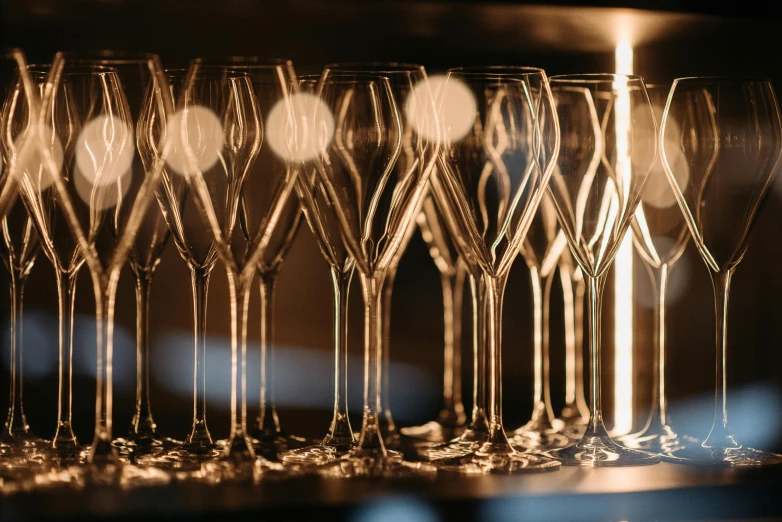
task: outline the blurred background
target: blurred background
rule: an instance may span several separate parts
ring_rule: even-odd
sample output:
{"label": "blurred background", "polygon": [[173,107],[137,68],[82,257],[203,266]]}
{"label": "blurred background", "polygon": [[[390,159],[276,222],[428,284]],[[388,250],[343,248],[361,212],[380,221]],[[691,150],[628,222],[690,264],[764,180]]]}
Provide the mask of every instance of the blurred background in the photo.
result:
{"label": "blurred background", "polygon": [[[734,3],[683,1],[554,0],[544,5],[515,1],[440,0],[408,1],[291,0],[287,2],[139,0],[4,0],[0,2],[0,45],[21,46],[31,63],[47,63],[57,50],[116,48],[157,52],[167,68],[182,66],[194,57],[233,54],[291,58],[298,73],[317,73],[324,64],[337,61],[383,60],[422,63],[430,73],[461,65],[534,65],[552,74],[617,71],[617,48],[632,49],[632,71],[655,83],[693,75],[767,75],[782,90],[778,20],[771,3],[749,0]],[[734,278],[730,307],[728,372],[733,430],[741,441],[764,449],[782,449],[782,352],[780,342],[782,273],[777,269],[782,250],[782,177],[778,177],[757,217],[747,253]],[[332,417],[331,286],[328,270],[307,227],[303,225],[283,266],[277,290],[276,395],[283,430],[311,437],[323,436]],[[391,334],[391,406],[397,422],[403,426],[426,422],[439,412],[442,381],[442,300],[438,273],[418,233],[402,259],[394,289]],[[708,273],[692,243],[672,271],[668,301],[668,394],[673,425],[681,432],[704,438],[712,422],[714,377],[714,305]],[[153,280],[150,329],[152,407],[160,432],[179,439],[188,433],[192,411],[192,306],[188,271],[170,240]],[[56,423],[57,368],[55,279],[47,259],[41,253],[26,287],[24,325],[25,413],[34,433],[50,438]],[[528,270],[520,257],[512,270],[504,308],[504,408],[506,428],[515,429],[529,418],[532,401],[531,299]],[[208,425],[216,438],[228,435],[229,377],[229,297],[223,268],[214,269],[209,293],[207,365]],[[632,389],[629,414],[633,430],[642,427],[651,403],[653,293],[642,259],[633,253],[632,308]],[[76,292],[74,424],[80,442],[90,443],[93,428],[95,357],[93,294],[88,272],[83,267]],[[135,300],[132,274],[126,269],[119,284],[115,341],[115,437],[127,432],[133,414],[135,387]],[[355,280],[350,305],[350,407],[360,427],[363,329],[361,293]],[[609,427],[614,424],[614,383],[628,378],[615,372],[613,276],[606,290],[604,321],[604,399]],[[552,299],[552,395],[556,412],[564,401],[564,354],[561,291],[556,283]],[[255,288],[250,306],[248,384],[248,419],[255,419],[259,397],[259,290]],[[465,305],[464,394],[467,409],[471,408],[471,310]],[[8,321],[1,320],[0,411],[8,398]],[[8,301],[0,298],[0,315],[8,317]]]}

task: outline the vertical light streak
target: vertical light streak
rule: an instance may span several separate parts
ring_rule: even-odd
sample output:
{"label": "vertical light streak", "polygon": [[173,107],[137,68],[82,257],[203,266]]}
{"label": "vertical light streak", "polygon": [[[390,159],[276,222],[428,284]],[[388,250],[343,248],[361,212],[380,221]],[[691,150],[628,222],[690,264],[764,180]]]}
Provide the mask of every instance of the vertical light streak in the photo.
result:
{"label": "vertical light streak", "polygon": [[[629,228],[615,259],[614,333],[615,345],[614,374],[614,423],[612,434],[619,435],[629,433],[633,425],[633,249],[631,232]],[[631,166],[628,135],[631,121],[629,92],[626,81],[618,80],[614,86],[617,90],[615,112],[616,149],[617,155],[616,168],[619,179],[628,179],[631,175]],[[628,42],[620,42],[615,49],[615,73],[620,74],[633,74],[633,48]],[[623,183],[623,188],[628,191],[630,183]],[[623,202],[628,195],[624,193]]]}

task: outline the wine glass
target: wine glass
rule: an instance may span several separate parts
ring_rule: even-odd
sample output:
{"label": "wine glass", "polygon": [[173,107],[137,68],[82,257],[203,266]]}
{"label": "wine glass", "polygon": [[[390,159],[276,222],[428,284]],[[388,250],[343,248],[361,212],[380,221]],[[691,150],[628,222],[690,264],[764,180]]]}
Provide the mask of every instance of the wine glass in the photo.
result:
{"label": "wine glass", "polygon": [[[589,421],[589,410],[584,393],[583,354],[583,319],[585,288],[585,282],[582,271],[575,262],[569,250],[565,249],[560,256],[559,265],[559,272],[563,293],[563,303],[565,326],[565,404],[556,420],[563,423],[562,433],[572,439],[580,440]],[[560,230],[559,234],[564,238],[564,233]]]}
{"label": "wine glass", "polygon": [[[559,146],[556,119],[545,72],[541,69],[522,67],[451,68],[437,97],[441,113],[442,149],[438,164],[438,175],[432,177],[433,192],[455,230],[451,235],[463,260],[475,279],[479,281],[479,319],[478,338],[486,347],[488,431],[486,438],[478,444],[465,444],[462,452],[455,451],[436,461],[440,467],[466,473],[514,473],[552,471],[560,467],[559,463],[544,457],[519,452],[512,447],[504,431],[502,416],[501,344],[502,340],[502,299],[509,270],[523,242],[545,190]],[[542,120],[552,124],[543,127]]]}
{"label": "wine glass", "polygon": [[[114,302],[118,278],[158,183],[167,149],[159,146],[160,154],[149,169],[133,169],[136,151],[133,135],[135,127],[132,112],[117,69],[99,65],[85,64],[59,52],[55,57],[44,90],[41,109],[40,126],[44,129],[51,113],[54,133],[60,142],[66,142],[73,132],[77,137],[74,154],[58,163],[57,141],[41,139],[43,162],[57,191],[57,203],[77,243],[92,277],[96,304],[97,361],[95,437],[87,455],[88,479],[100,482],[122,481],[124,472],[116,449],[112,444],[112,421],[113,399],[112,387]],[[171,108],[170,91],[156,55],[148,55],[142,66],[149,71],[148,81],[152,84],[156,104]]]}
{"label": "wine glass", "polygon": [[782,151],[782,129],[778,104],[771,81],[760,78],[740,78],[698,77],[676,79],[671,88],[662,118],[660,141],[666,145],[662,149],[662,164],[693,239],[710,273],[715,295],[716,330],[716,372],[715,417],[710,433],[702,443],[664,452],[668,456],[691,463],[729,467],[755,467],[782,463],[782,456],[742,446],[733,436],[728,426],[727,403],[727,321],[730,284],[734,272],[747,250],[747,239],[757,211],[777,169]]}
{"label": "wine glass", "polygon": [[395,169],[404,145],[404,129],[398,103],[389,79],[384,73],[334,74],[327,68],[322,72],[318,87],[318,93],[325,106],[316,116],[315,123],[333,121],[334,136],[317,163],[317,178],[331,205],[327,208],[319,206],[320,212],[334,212],[333,219],[338,223],[344,246],[352,256],[359,274],[365,305],[364,390],[364,411],[361,431],[357,446],[343,457],[320,467],[318,471],[326,476],[339,477],[371,476],[376,477],[393,477],[435,472],[434,468],[425,464],[407,462],[387,451],[380,428],[381,405],[380,384],[382,369],[381,345],[382,341],[382,294],[388,269],[418,208],[426,189],[426,182],[434,162],[434,147],[426,147],[416,136],[412,142],[414,148],[422,147],[423,168]]}
{"label": "wine glass", "polygon": [[[261,329],[260,407],[256,420],[249,432],[255,452],[271,460],[276,460],[279,453],[299,446],[306,441],[300,437],[288,434],[281,430],[279,418],[275,407],[274,362],[275,338],[274,334],[276,282],[285,257],[293,242],[301,221],[301,206],[298,198],[289,198],[281,209],[281,214],[258,264],[261,301]],[[245,73],[251,78],[260,112],[265,117],[279,101],[290,96],[292,84],[296,81],[290,60],[262,60],[257,57],[234,56],[210,59],[198,58],[201,70],[231,70]],[[277,188],[274,181],[283,176],[290,167],[287,162],[267,146],[262,146],[244,181],[244,193],[261,200],[258,204],[246,205],[242,199],[239,216],[241,226],[252,234],[258,223],[263,219]]]}
{"label": "wine glass", "polygon": [[[161,257],[169,236],[169,229],[157,205],[152,205],[142,216],[128,255],[127,261],[135,280],[136,314],[136,395],[135,410],[127,435],[114,440],[113,444],[124,454],[132,453],[136,455],[163,449],[164,445],[170,446],[176,442],[159,434],[152,413],[149,389],[149,314],[152,277]],[[71,63],[78,64],[107,66],[116,70],[126,96],[132,122],[139,122],[150,84],[151,72],[146,63],[151,58],[150,54],[110,50],[101,50],[92,52],[68,53]],[[131,168],[133,178],[142,179],[144,170],[152,168],[153,158],[145,164],[139,150],[139,155],[135,156]]]}
{"label": "wine glass", "polygon": [[462,314],[463,292],[467,270],[465,264],[461,263],[445,224],[432,197],[428,197],[423,203],[422,210],[417,216],[417,223],[430,254],[440,274],[443,294],[444,338],[443,407],[436,419],[420,426],[408,427],[401,430],[402,435],[421,441],[440,443],[448,441],[461,435],[465,431],[466,416],[462,400],[461,369]]}
{"label": "wine glass", "polygon": [[[250,74],[229,68],[204,67],[198,59],[190,65],[179,100],[175,135],[184,152],[172,167],[185,176],[195,197],[203,219],[215,241],[218,255],[226,267],[232,303],[231,416],[230,438],[215,471],[227,479],[259,478],[264,472],[282,472],[282,466],[261,457],[256,459],[246,421],[246,343],[249,288],[264,253],[287,206],[298,172],[291,155],[285,156],[279,148],[273,150],[289,160],[285,169],[274,169],[260,173],[252,167],[261,149],[263,130],[262,117]],[[269,115],[265,143],[277,148],[287,143],[288,133],[296,127],[290,118],[295,115],[290,96],[284,96]],[[260,176],[271,197],[265,199],[248,191],[245,185],[249,176]],[[295,92],[298,88],[295,82],[288,84],[285,78],[278,80]],[[241,385],[237,382],[239,355],[241,355]],[[287,78],[295,79],[295,74],[290,67]]]}
{"label": "wine glass", "polygon": [[[656,453],[677,449],[683,442],[670,425],[665,394],[666,326],[665,300],[670,271],[683,253],[690,238],[684,218],[676,202],[675,195],[669,184],[659,156],[643,192],[634,218],[631,223],[634,243],[651,277],[656,298],[654,312],[655,335],[654,333],[652,407],[644,427],[638,432],[616,438],[625,446],[647,450]],[[661,121],[662,113],[671,85],[646,85],[657,121]],[[669,156],[684,159],[676,149],[676,142],[660,143],[660,147],[669,147]],[[707,111],[693,106],[692,114],[706,115]],[[710,124],[709,117],[705,123]]]}
{"label": "wine glass", "polygon": [[566,246],[566,240],[559,232],[554,206],[549,196],[545,196],[541,201],[521,248],[520,252],[529,269],[533,300],[533,366],[534,372],[533,407],[531,420],[518,429],[511,432],[513,443],[527,450],[543,451],[568,445],[568,437],[558,432],[563,427],[562,423],[554,420],[553,408],[551,404],[550,387],[549,331],[550,295],[559,257]]}
{"label": "wine glass", "polygon": [[[289,464],[320,464],[344,456],[354,447],[356,442],[348,415],[347,393],[348,321],[348,303],[350,286],[355,269],[355,263],[340,237],[339,226],[333,210],[329,210],[330,203],[322,184],[317,183],[316,163],[311,161],[304,164],[297,180],[296,189],[303,208],[305,218],[329,267],[333,287],[334,307],[333,333],[334,337],[334,411],[328,433],[319,444],[290,450],[280,455],[282,461]],[[319,76],[300,76],[300,92],[315,95]]]}
{"label": "wine glass", "polygon": [[[416,229],[416,224],[413,220],[404,231],[401,241],[387,269],[381,300],[382,331],[381,336],[381,352],[382,368],[378,390],[381,407],[380,428],[387,450],[399,450],[401,442],[400,432],[393,419],[390,404],[390,342],[392,297],[393,287],[399,263]],[[426,78],[425,68],[421,65],[395,62],[348,62],[325,65],[324,69],[330,76],[348,76],[365,74],[386,76],[397,103],[407,99],[414,86]],[[425,158],[421,155],[424,150],[420,138],[415,135],[406,111],[400,109],[399,113],[402,124],[402,149],[394,167],[400,177],[408,176],[414,171],[420,171],[425,165]],[[423,197],[419,202],[420,207]]]}
{"label": "wine glass", "polygon": [[[156,194],[159,206],[170,230],[179,253],[190,271],[194,323],[193,416],[190,432],[179,446],[160,452],[141,456],[136,459],[137,464],[181,471],[200,471],[202,464],[219,459],[222,452],[212,438],[207,424],[206,413],[206,320],[209,283],[212,272],[217,260],[217,251],[212,235],[205,227],[197,204],[185,178],[167,166],[162,172],[160,186]],[[145,164],[152,162],[157,154],[155,149],[160,142],[160,137],[171,115],[160,114],[152,92],[148,92],[138,125],[138,145],[141,157]],[[182,69],[165,70],[169,80],[173,100],[181,89],[186,71]]]}
{"label": "wine glass", "polygon": [[[650,101],[642,78],[630,75],[596,74],[551,77],[552,90],[557,104],[562,145],[550,188],[560,225],[566,235],[571,251],[587,280],[591,382],[590,397],[590,421],[581,440],[574,445],[547,453],[565,464],[585,466],[618,466],[652,464],[659,461],[659,457],[650,453],[625,448],[611,440],[603,424],[600,388],[601,384],[600,353],[600,314],[603,288],[608,271],[638,205],[644,184],[653,166],[656,155],[656,125]],[[605,101],[601,118],[596,107],[596,98]]]}

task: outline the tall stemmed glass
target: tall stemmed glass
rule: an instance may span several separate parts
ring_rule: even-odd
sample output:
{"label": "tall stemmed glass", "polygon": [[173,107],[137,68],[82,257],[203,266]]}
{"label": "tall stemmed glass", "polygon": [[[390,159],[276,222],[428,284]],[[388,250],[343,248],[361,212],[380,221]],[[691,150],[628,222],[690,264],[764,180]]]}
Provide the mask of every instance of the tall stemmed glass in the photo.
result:
{"label": "tall stemmed glass", "polygon": [[429,248],[429,252],[441,276],[441,284],[443,293],[444,339],[443,407],[436,419],[423,425],[401,429],[403,435],[426,442],[445,442],[461,435],[465,428],[466,416],[462,400],[461,367],[462,314],[463,292],[467,270],[465,265],[460,262],[457,252],[433,199],[429,197],[423,203],[422,212],[418,214],[417,221],[423,238]]}
{"label": "tall stemmed glass", "polygon": [[[360,277],[365,306],[364,393],[364,411],[361,431],[357,447],[342,458],[319,468],[326,476],[343,477],[365,476],[388,477],[434,472],[430,466],[402,461],[398,456],[390,456],[385,446],[379,423],[381,414],[380,379],[382,371],[382,303],[383,287],[390,263],[396,254],[405,232],[415,216],[434,161],[434,147],[426,147],[418,157],[425,162],[424,168],[396,169],[396,163],[402,151],[404,130],[398,104],[389,80],[384,74],[332,74],[325,68],[319,82],[318,93],[326,106],[315,119],[316,123],[330,119],[325,108],[333,115],[334,137],[318,163],[318,179],[331,205],[320,210],[334,213],[346,248],[353,257]],[[425,145],[416,137],[412,144],[418,150]]]}
{"label": "tall stemmed glass", "polygon": [[[665,299],[670,271],[683,253],[690,238],[684,218],[676,202],[675,195],[669,184],[659,156],[658,156],[632,223],[634,243],[652,279],[655,295],[654,326],[652,409],[645,425],[640,431],[616,439],[624,445],[657,453],[676,449],[683,444],[670,424],[665,393],[666,329]],[[657,121],[661,121],[662,113],[671,85],[646,85]],[[660,143],[660,147],[669,147],[668,155],[681,163],[685,158],[676,150],[677,142]],[[704,107],[693,107],[691,115],[707,116],[706,125],[712,121]],[[689,171],[677,164],[678,175]]]}
{"label": "tall stemmed glass", "polygon": [[[341,239],[335,212],[327,208],[332,205],[326,195],[323,185],[318,182],[315,162],[309,161],[303,165],[302,173],[298,176],[296,189],[303,208],[305,218],[329,267],[332,281],[334,304],[334,322],[333,326],[334,344],[334,411],[328,433],[319,444],[291,450],[280,455],[282,462],[294,464],[320,464],[344,456],[354,447],[356,442],[348,415],[347,392],[348,377],[347,373],[348,339],[348,303],[350,286],[355,268],[354,261]],[[317,90],[318,76],[301,76],[299,85],[302,93],[313,95]],[[331,136],[322,136],[324,142],[320,148],[325,148]]]}
{"label": "tall stemmed glass", "polygon": [[[575,262],[569,250],[565,249],[560,257],[559,264],[559,272],[563,293],[563,302],[565,325],[565,404],[556,420],[563,423],[562,433],[572,438],[580,439],[589,421],[589,410],[584,393],[583,354],[583,319],[585,288],[585,282],[582,271]],[[560,235],[564,238],[564,232],[560,231]]]}
{"label": "tall stemmed glass", "polygon": [[[642,77],[627,75],[596,74],[551,77],[551,86],[557,105],[562,143],[555,173],[551,178],[550,188],[560,224],[566,235],[572,253],[587,279],[591,382],[590,397],[590,421],[582,438],[577,444],[548,453],[568,465],[595,466],[618,466],[650,464],[660,461],[656,455],[623,447],[611,440],[603,423],[601,395],[600,315],[603,289],[607,273],[638,205],[643,187],[653,166],[656,155],[656,125],[650,101]],[[607,102],[603,117],[599,118],[595,103],[598,98]]]}
{"label": "tall stemmed glass", "polygon": [[715,417],[711,431],[703,443],[671,451],[669,455],[691,463],[733,467],[763,466],[782,463],[782,456],[745,447],[735,440],[728,425],[727,402],[727,324],[729,289],[733,274],[748,248],[747,238],[757,211],[777,169],[782,151],[782,125],[777,101],[771,81],[760,78],[708,78],[682,78],[674,81],[664,110],[660,135],[661,142],[667,145],[662,148],[662,163],[692,237],[709,271],[714,289],[716,321],[716,368]]}
{"label": "tall stemmed glass", "polygon": [[559,258],[566,245],[565,237],[560,235],[554,206],[548,194],[542,199],[522,245],[520,252],[530,271],[530,276],[533,300],[533,367],[534,371],[533,408],[530,421],[511,433],[513,443],[527,450],[546,450],[566,446],[569,438],[558,432],[562,424],[555,427],[555,423],[550,392],[549,322],[551,289]]}
{"label": "tall stemmed glass", "polygon": [[[126,436],[115,439],[113,444],[123,453],[141,454],[162,449],[164,443],[172,444],[171,440],[159,434],[152,413],[149,389],[149,323],[150,295],[152,278],[169,237],[169,230],[162,213],[155,204],[141,215],[143,216],[129,252],[127,262],[135,278],[136,316],[136,393],[135,412]],[[138,124],[150,84],[151,72],[146,64],[151,58],[150,54],[108,50],[68,54],[71,63],[90,64],[111,67],[116,70],[126,96],[132,121]],[[145,170],[152,168],[153,157],[144,164],[140,148],[131,165],[133,178],[142,179]],[[143,136],[137,132],[136,138]]]}
{"label": "tall stemmed glass", "polygon": [[[303,438],[287,434],[282,430],[275,406],[274,365],[275,338],[274,333],[276,284],[284,259],[292,244],[301,222],[301,204],[296,197],[287,199],[258,264],[261,301],[261,329],[260,407],[256,420],[249,432],[255,452],[271,460],[276,460],[279,453],[300,445],[304,442]],[[266,117],[276,104],[290,95],[291,87],[296,80],[291,62],[286,60],[263,61],[251,56],[208,59],[197,59],[202,70],[231,70],[245,73],[251,78],[261,116]],[[244,181],[244,193],[253,199],[253,204],[246,204],[246,197],[241,200],[239,214],[240,223],[250,242],[276,194],[276,180],[284,176],[289,168],[288,163],[268,146],[262,146]]]}
{"label": "tall stemmed glass", "polygon": [[[187,471],[199,471],[202,463],[217,460],[223,454],[212,438],[206,421],[206,324],[209,281],[217,259],[216,247],[211,233],[205,229],[198,207],[185,178],[170,167],[165,167],[162,172],[160,185],[156,194],[158,203],[173,237],[175,245],[190,272],[194,322],[193,417],[190,431],[181,445],[158,453],[140,456],[136,460],[137,464]],[[171,115],[160,114],[151,91],[147,96],[138,125],[138,146],[144,164],[152,162],[157,154],[155,148],[160,144],[160,137]],[[166,70],[174,98],[181,88],[186,70]],[[172,153],[181,157],[182,151],[177,147]]]}
{"label": "tall stemmed glass", "polygon": [[[232,302],[231,415],[230,436],[218,469],[227,479],[244,479],[271,470],[280,470],[281,466],[262,458],[256,460],[246,421],[246,342],[249,289],[260,261],[284,212],[299,171],[289,164],[288,168],[259,173],[252,168],[262,146],[263,124],[251,77],[246,72],[205,67],[197,60],[190,65],[178,103],[177,139],[182,143],[184,154],[178,171],[185,175],[206,224],[215,241],[218,255],[226,267]],[[294,115],[289,96],[285,95],[279,103],[281,119],[269,123],[266,143],[286,143],[279,135],[292,128],[290,118]],[[267,200],[245,190],[248,176],[263,176],[263,183],[271,197]],[[292,90],[299,90],[295,82],[287,83],[286,78],[296,78],[292,69],[287,76],[277,80]],[[237,382],[241,367],[241,383]]]}
{"label": "tall stemmed glass", "polygon": [[34,450],[45,445],[44,441],[31,432],[24,413],[23,396],[23,304],[25,284],[40,250],[40,243],[32,221],[21,199],[17,199],[1,222],[3,241],[0,245],[2,261],[10,275],[10,351],[9,380],[10,388],[8,412],[0,441],[8,445],[13,453],[18,453],[27,450]]}
{"label": "tall stemmed glass", "polygon": [[[52,178],[57,191],[57,204],[64,214],[92,276],[96,306],[97,340],[96,418],[94,439],[87,456],[89,476],[98,481],[114,481],[121,466],[117,452],[112,445],[112,423],[113,321],[116,284],[158,182],[166,150],[159,146],[161,153],[150,169],[141,171],[132,168],[136,153],[133,135],[135,127],[129,104],[116,69],[95,65],[84,65],[58,52],[55,58],[44,89],[40,122],[41,126],[48,124],[47,114],[54,114],[54,134],[64,143],[72,131],[78,135],[74,156],[58,165],[56,140],[40,139],[45,166]],[[143,65],[148,69],[156,103],[171,110],[170,90],[156,56],[150,55]]]}
{"label": "tall stemmed glass", "polygon": [[[451,68],[439,96],[443,145],[438,164],[438,175],[432,177],[433,191],[438,199],[443,200],[447,218],[459,230],[452,234],[461,256],[476,279],[480,277],[479,340],[486,345],[488,437],[477,446],[467,445],[460,459],[443,458],[442,465],[467,473],[513,473],[551,471],[560,468],[558,463],[541,457],[516,451],[509,442],[503,427],[501,356],[502,328],[502,299],[509,270],[525,238],[533,217],[543,196],[559,146],[556,119],[545,72],[540,69],[520,67]],[[551,123],[543,128],[541,120]]]}
{"label": "tall stemmed glass", "polygon": [[[20,194],[35,225],[42,249],[54,268],[58,292],[58,359],[58,416],[55,434],[50,445],[55,459],[65,464],[78,460],[80,447],[72,428],[73,320],[76,283],[79,271],[84,261],[75,238],[67,229],[60,233],[55,233],[57,226],[66,227],[65,218],[56,202],[57,195],[52,183],[52,178],[39,159],[24,170],[19,188]],[[57,118],[53,112],[47,115],[47,125],[41,128],[42,138],[48,140],[49,145],[56,147],[57,160],[62,161],[63,157],[72,158],[76,147],[76,124],[72,125],[61,142],[54,130]],[[30,66],[30,73],[39,89],[43,88],[48,66]],[[68,119],[72,112],[66,103],[60,119]]]}
{"label": "tall stemmed glass", "polygon": [[[401,442],[399,429],[394,422],[390,406],[390,353],[391,309],[393,286],[400,261],[416,229],[416,223],[412,222],[404,231],[399,245],[386,271],[381,307],[382,327],[381,352],[382,368],[378,390],[381,406],[380,427],[387,449],[398,449]],[[331,76],[347,75],[382,75],[388,79],[393,94],[398,104],[407,98],[413,86],[424,80],[426,76],[424,67],[420,65],[394,62],[354,62],[329,64],[323,68]],[[402,146],[399,157],[393,167],[397,171],[395,175],[401,177],[409,176],[414,171],[423,169],[426,163],[422,155],[421,139],[414,134],[413,128],[408,120],[408,114],[400,108],[399,112],[402,124]]]}

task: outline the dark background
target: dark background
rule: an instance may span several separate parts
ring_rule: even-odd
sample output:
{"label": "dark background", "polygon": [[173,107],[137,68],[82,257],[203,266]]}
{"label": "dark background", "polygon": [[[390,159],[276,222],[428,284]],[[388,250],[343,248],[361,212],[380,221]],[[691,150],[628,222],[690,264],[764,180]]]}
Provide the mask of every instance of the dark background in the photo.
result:
{"label": "dark background", "polygon": [[[23,47],[31,63],[46,63],[57,49],[118,48],[159,52],[165,67],[177,67],[200,55],[248,54],[290,58],[300,74],[318,72],[325,62],[357,60],[390,60],[423,63],[430,72],[461,65],[510,64],[542,66],[549,74],[614,71],[614,47],[621,38],[631,42],[635,51],[635,72],[655,82],[702,74],[769,75],[780,89],[778,19],[770,3],[747,1],[733,3],[658,1],[557,1],[541,6],[522,2],[293,0],[288,2],[140,0],[7,0],[0,2],[0,44]],[[769,193],[752,231],[749,250],[736,275],[731,299],[729,370],[733,426],[741,439],[767,449],[780,448],[782,425],[782,354],[779,348],[782,276],[777,268],[782,248],[782,182],[780,178]],[[277,298],[278,392],[280,418],[285,431],[315,437],[325,434],[331,414],[331,290],[328,272],[309,230],[303,225],[281,273]],[[392,408],[400,425],[423,423],[438,413],[442,362],[442,310],[438,273],[417,233],[401,263],[394,291],[392,330]],[[683,431],[704,437],[711,423],[714,373],[714,307],[708,272],[691,244],[672,273],[669,314],[669,394],[674,421]],[[187,433],[191,416],[192,318],[188,273],[173,244],[167,246],[152,289],[152,402],[160,432],[180,439]],[[26,413],[34,433],[51,438],[56,421],[56,308],[53,272],[42,253],[27,285],[25,333]],[[513,269],[506,296],[504,320],[504,409],[507,429],[523,424],[531,410],[531,315],[528,273],[521,259]],[[228,432],[229,308],[224,270],[216,267],[209,295],[209,424],[214,436],[223,437]],[[76,432],[83,443],[90,442],[94,410],[94,339],[92,287],[85,267],[78,283],[74,408]],[[118,293],[115,381],[115,437],[129,426],[134,402],[134,300],[132,274],[124,272]],[[641,427],[650,400],[651,344],[651,295],[647,276],[636,254],[636,426]],[[362,306],[358,286],[354,286],[350,313],[351,411],[361,412]],[[555,289],[552,330],[552,394],[557,412],[563,401],[561,293]],[[607,418],[612,423],[612,305],[609,286],[605,305],[604,366]],[[251,301],[249,399],[257,405],[259,317],[257,289]],[[0,377],[0,405],[7,402],[7,329],[4,325],[4,370]],[[465,401],[470,403],[469,333],[465,331]]]}

